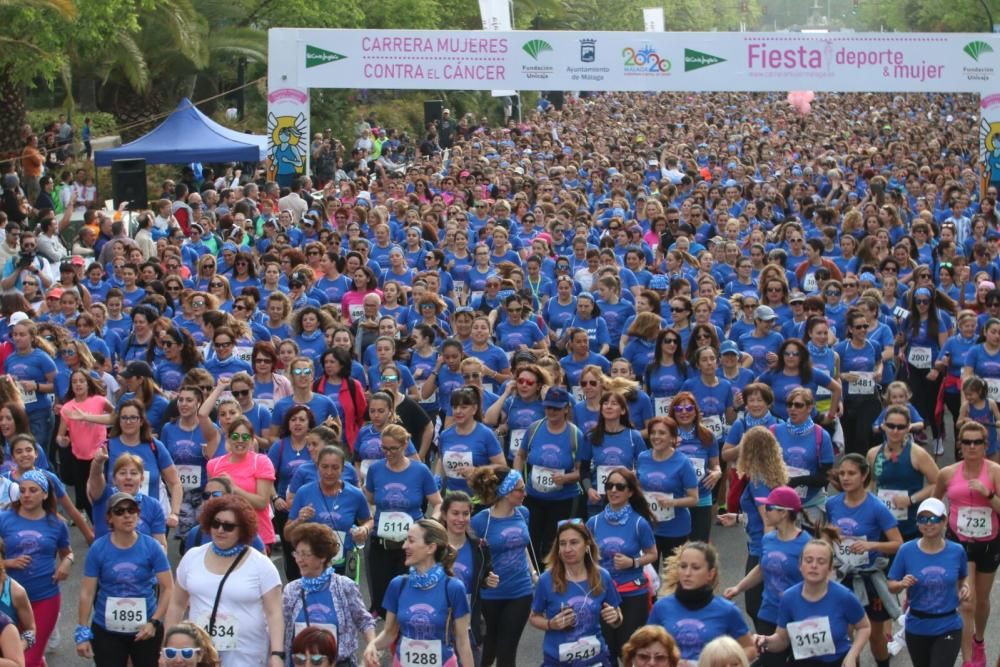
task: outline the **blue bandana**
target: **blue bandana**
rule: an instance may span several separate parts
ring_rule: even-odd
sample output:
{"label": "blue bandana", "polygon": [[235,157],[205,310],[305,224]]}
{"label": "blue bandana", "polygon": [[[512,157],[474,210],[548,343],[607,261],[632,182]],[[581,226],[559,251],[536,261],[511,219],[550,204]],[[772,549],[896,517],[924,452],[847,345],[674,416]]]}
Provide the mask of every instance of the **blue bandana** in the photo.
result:
{"label": "blue bandana", "polygon": [[238,544],[228,549],[222,549],[216,546],[214,542],[211,542],[211,549],[217,556],[224,557],[230,557],[236,555],[247,548],[246,545]]}
{"label": "blue bandana", "polygon": [[504,497],[514,490],[518,482],[522,481],[523,478],[519,471],[515,470],[511,470],[500,484],[497,492],[499,497]]}
{"label": "blue bandana", "polygon": [[620,525],[625,523],[631,514],[632,508],[630,504],[626,504],[619,510],[613,510],[610,504],[605,506],[603,511],[605,519],[610,523],[617,525]]}
{"label": "blue bandana", "polygon": [[312,593],[328,589],[331,578],[334,571],[332,568],[329,568],[320,575],[316,577],[301,577],[302,588],[308,593]]}
{"label": "blue bandana", "polygon": [[435,587],[445,576],[445,572],[443,568],[440,564],[436,564],[425,573],[422,574],[417,571],[415,567],[411,567],[409,571],[408,581],[410,586],[421,590],[425,590]]}
{"label": "blue bandana", "polygon": [[743,419],[747,430],[756,426],[768,426],[771,418],[771,413],[766,413],[762,418],[756,418],[747,412]]}
{"label": "blue bandana", "polygon": [[808,417],[802,425],[796,425],[788,421],[786,425],[790,433],[796,436],[803,436],[813,431],[815,425],[811,417]]}
{"label": "blue bandana", "polygon": [[29,481],[36,484],[47,494],[49,491],[50,484],[47,476],[43,471],[33,469],[22,474],[21,479],[23,481]]}

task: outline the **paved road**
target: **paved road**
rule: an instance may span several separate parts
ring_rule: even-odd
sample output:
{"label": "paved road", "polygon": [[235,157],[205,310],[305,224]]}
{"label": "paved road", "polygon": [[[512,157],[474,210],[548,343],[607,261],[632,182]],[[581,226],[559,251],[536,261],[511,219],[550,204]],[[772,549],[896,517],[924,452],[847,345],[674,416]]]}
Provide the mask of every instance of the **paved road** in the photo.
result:
{"label": "paved road", "polygon": [[[71,640],[77,620],[76,603],[79,591],[79,574],[82,570],[82,562],[86,546],[78,532],[73,531],[73,545],[78,555],[74,576],[62,586],[63,606],[59,626],[62,636],[62,640],[57,650],[48,654],[49,664],[54,667],[81,664]],[[739,528],[725,528],[715,525],[711,538],[722,555],[722,578],[719,591],[737,583],[742,576],[746,552],[744,532]],[[518,654],[518,665],[541,665],[542,654],[541,650],[543,633],[529,626],[524,631]],[[988,664],[992,665],[1000,652],[1000,632],[987,633]],[[905,650],[892,660],[892,664],[897,667],[908,667],[911,663]],[[862,667],[874,667],[875,663],[868,651],[863,654]],[[1000,597],[995,586],[991,596],[994,609],[1000,610]],[[172,544],[171,563],[177,564],[176,545]],[[940,458],[939,464],[943,466],[952,461],[951,455]],[[995,629],[1000,620],[993,618],[990,628]],[[279,572],[281,567],[278,561]]]}

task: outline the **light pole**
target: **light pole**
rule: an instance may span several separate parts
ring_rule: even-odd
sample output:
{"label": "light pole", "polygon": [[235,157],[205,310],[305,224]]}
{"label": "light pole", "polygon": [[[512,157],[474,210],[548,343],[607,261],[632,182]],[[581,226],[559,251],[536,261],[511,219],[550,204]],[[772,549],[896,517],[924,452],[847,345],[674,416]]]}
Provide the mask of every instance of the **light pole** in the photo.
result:
{"label": "light pole", "polygon": [[987,1],[988,0],[980,0],[980,3],[986,13],[988,21],[988,28],[987,32],[994,32],[994,22],[992,12]]}

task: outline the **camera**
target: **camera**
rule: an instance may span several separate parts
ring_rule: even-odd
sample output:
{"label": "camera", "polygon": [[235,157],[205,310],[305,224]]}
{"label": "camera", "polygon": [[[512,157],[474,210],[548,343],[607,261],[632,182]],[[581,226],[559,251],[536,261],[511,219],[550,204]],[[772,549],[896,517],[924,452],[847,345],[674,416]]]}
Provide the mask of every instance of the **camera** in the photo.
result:
{"label": "camera", "polygon": [[20,269],[29,267],[33,263],[35,259],[35,252],[21,252],[19,256],[18,261],[16,266]]}

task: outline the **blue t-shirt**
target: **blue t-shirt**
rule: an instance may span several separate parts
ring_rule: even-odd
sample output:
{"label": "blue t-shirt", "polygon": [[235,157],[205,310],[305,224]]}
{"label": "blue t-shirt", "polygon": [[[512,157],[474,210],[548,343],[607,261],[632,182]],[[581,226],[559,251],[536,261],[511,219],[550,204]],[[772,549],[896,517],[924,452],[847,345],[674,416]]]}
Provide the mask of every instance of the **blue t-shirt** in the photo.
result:
{"label": "blue t-shirt", "polygon": [[[334,415],[340,417],[342,424],[345,420],[343,410],[338,408],[328,396],[315,393],[307,404],[314,416],[316,424],[322,424],[329,416]],[[275,403],[272,414],[271,425],[280,429],[283,425],[285,415],[296,403],[293,396],[286,396]]]}
{"label": "blue t-shirt", "polygon": [[560,661],[560,645],[576,642],[584,638],[590,638],[599,642],[602,655],[606,654],[607,648],[601,629],[600,612],[605,602],[613,607],[620,607],[621,598],[608,572],[600,567],[601,592],[597,593],[589,588],[587,581],[581,582],[567,581],[565,592],[561,593],[554,590],[551,571],[546,571],[540,576],[532,604],[532,611],[550,619],[557,615],[565,607],[570,607],[575,612],[576,622],[574,626],[561,630],[554,629],[544,632],[543,651],[546,664],[558,664],[576,667],[595,663],[594,656],[587,660]]}
{"label": "blue t-shirt", "polygon": [[[867,492],[861,504],[855,507],[848,507],[843,493],[828,498],[826,503],[827,521],[837,527],[841,534],[841,541],[837,546],[838,556],[844,557],[847,546],[852,539],[867,541],[878,541],[889,530],[898,526],[897,520],[889,509],[874,494]],[[878,554],[869,551],[865,565],[870,565]]]}
{"label": "blue t-shirt", "polygon": [[576,426],[568,422],[561,433],[554,434],[549,430],[547,420],[542,420],[538,425],[530,427],[525,436],[523,447],[527,448],[527,460],[529,473],[526,485],[528,495],[540,499],[563,500],[577,497],[580,493],[579,483],[573,483],[556,486],[544,469],[567,473],[573,472],[578,461],[589,459],[589,446],[583,435]]}
{"label": "blue t-shirt", "polygon": [[[297,467],[288,486],[286,494],[293,494],[297,493],[299,489],[310,483],[318,480],[318,472],[315,463],[309,462]],[[341,479],[346,483],[359,488],[359,479],[355,467],[346,462],[340,475]]]}
{"label": "blue t-shirt", "polygon": [[832,379],[827,373],[814,368],[810,382],[804,384],[799,374],[789,375],[780,371],[773,371],[765,373],[758,380],[772,387],[774,401],[771,407],[771,411],[782,420],[788,420],[788,413],[786,403],[787,396],[793,389],[801,387],[809,388],[815,400],[818,387],[829,388],[832,383]]}
{"label": "blue t-shirt", "polygon": [[[4,365],[4,371],[18,381],[28,381],[47,384],[49,375],[54,376],[57,370],[56,364],[48,354],[38,349],[32,349],[29,353],[23,354],[15,352],[6,358]],[[38,412],[52,412],[52,393],[36,391],[23,394],[24,407],[27,413],[32,414]]]}
{"label": "blue t-shirt", "polygon": [[[832,465],[834,461],[834,453],[831,439],[828,433],[818,425],[803,435],[794,435],[789,429],[788,424],[780,423],[772,426],[772,431],[781,446],[783,458],[788,468],[789,478],[818,474],[820,465]],[[820,491],[822,487],[809,487],[802,503],[806,506]]]}
{"label": "blue t-shirt", "polygon": [[706,474],[712,459],[718,459],[720,455],[720,447],[718,441],[714,439],[707,447],[700,438],[698,430],[680,428],[678,432],[678,442],[675,448],[689,458],[695,469],[696,476],[698,480],[699,500],[698,506],[711,506],[712,490],[706,487],[702,482]]}
{"label": "blue t-shirt", "polygon": [[590,477],[592,488],[599,491],[603,491],[604,482],[609,474],[616,468],[623,467],[629,470],[634,470],[639,454],[647,449],[639,431],[632,429],[626,429],[616,434],[604,434],[603,439],[600,445],[595,445],[592,441],[592,432],[587,434],[587,444],[590,452],[591,470]]}
{"label": "blue t-shirt", "polygon": [[299,466],[312,462],[308,448],[304,445],[297,452],[293,446],[290,438],[282,438],[269,448],[267,454],[273,465],[277,475],[276,492],[279,496],[285,497],[290,482]]}
{"label": "blue t-shirt", "polygon": [[475,423],[472,432],[466,435],[459,434],[455,426],[451,426],[440,433],[439,445],[445,477],[446,490],[470,493],[471,489],[461,471],[489,464],[492,457],[503,455],[498,438],[492,430],[481,423]]}
{"label": "blue t-shirt", "polygon": [[[893,560],[887,576],[889,580],[900,581],[909,573],[917,579],[917,584],[907,589],[909,607],[906,619],[907,632],[926,636],[937,636],[962,629],[963,623],[957,611],[960,603],[957,591],[957,582],[968,575],[968,559],[962,546],[955,542],[946,539],[943,551],[933,554],[926,553],[919,547],[919,538],[902,544]],[[932,618],[914,616],[913,610],[937,616]]]}
{"label": "blue t-shirt", "polygon": [[[664,461],[654,460],[652,449],[639,453],[636,472],[641,486],[649,501],[651,494],[666,494],[675,499],[685,498],[691,489],[696,489],[698,485],[695,469],[689,458],[676,450]],[[654,530],[655,535],[663,537],[684,537],[691,533],[691,518],[690,509],[686,507],[674,507],[671,518],[657,521]]]}
{"label": "blue t-shirt", "polygon": [[[470,611],[465,588],[459,578],[445,577],[430,589],[417,589],[409,584],[409,575],[396,576],[388,586],[383,601],[386,611],[394,613],[399,624],[400,639],[397,643],[396,656],[399,660],[402,651],[406,650],[407,640],[436,640],[441,642],[441,655],[436,658],[439,662],[422,659],[421,655],[411,656],[411,664],[441,665],[446,663],[455,655],[452,648],[453,638],[451,629],[446,627],[448,621],[468,616]],[[419,641],[413,648],[426,648]]]}
{"label": "blue t-shirt", "polygon": [[752,332],[739,338],[738,343],[741,350],[751,355],[753,359],[752,369],[756,375],[760,375],[767,371],[769,364],[766,357],[768,353],[777,353],[784,339],[780,333],[773,331],[762,337],[758,337]]}
{"label": "blue t-shirt", "polygon": [[973,374],[984,379],[991,379],[1000,378],[1000,353],[993,355],[989,354],[986,349],[984,344],[977,344],[969,350],[965,358],[964,365],[972,368]]}
{"label": "blue t-shirt", "polygon": [[799,558],[806,544],[810,541],[811,537],[806,531],[800,531],[796,537],[785,542],[779,538],[777,531],[772,531],[762,537],[762,553],[759,564],[763,577],[763,590],[761,607],[758,617],[771,623],[777,623],[778,607],[785,590],[793,585],[802,581],[802,577],[799,566]]}
{"label": "blue t-shirt", "polygon": [[289,514],[289,520],[297,519],[302,508],[311,505],[316,513],[309,521],[327,525],[334,531],[342,542],[336,561],[343,560],[344,555],[355,546],[349,529],[370,518],[370,511],[366,498],[360,489],[349,484],[343,484],[340,491],[334,496],[328,496],[323,493],[318,482],[313,482],[303,486],[295,495]]}
{"label": "blue t-shirt", "polygon": [[499,578],[499,584],[496,588],[483,587],[480,592],[483,599],[507,600],[532,595],[533,587],[530,574],[531,568],[528,558],[528,551],[531,547],[529,528],[529,509],[519,505],[510,517],[493,517],[489,508],[482,510],[471,519],[470,527],[477,536],[485,542],[491,557],[493,571]]}
{"label": "blue t-shirt", "polygon": [[614,566],[614,556],[620,553],[629,558],[638,559],[644,550],[649,550],[655,546],[655,539],[649,521],[634,511],[630,511],[625,519],[620,523],[611,523],[603,511],[587,520],[587,525],[598,546],[600,554],[600,565],[609,572],[616,586],[623,596],[649,595],[648,583],[641,567],[630,567],[620,570]]}
{"label": "blue t-shirt", "polygon": [[[180,477],[182,485],[185,491],[203,488],[208,478],[206,466],[207,460],[203,453],[203,447],[206,443],[201,428],[197,425],[189,431],[182,428],[178,420],[165,424],[161,433],[161,440],[169,452]],[[224,438],[220,437],[220,444],[215,453],[216,457],[225,451],[225,445]]]}
{"label": "blue t-shirt", "polygon": [[735,605],[721,597],[714,597],[709,604],[699,610],[689,610],[678,601],[674,595],[670,595],[655,602],[647,623],[663,626],[674,638],[680,650],[682,659],[697,662],[704,646],[717,637],[726,636],[738,639],[748,634],[749,630],[741,612]]}
{"label": "blue t-shirt", "polygon": [[[145,606],[144,618],[148,621],[157,610],[156,579],[158,574],[171,571],[163,548],[154,538],[140,533],[137,540],[131,547],[123,549],[113,545],[110,534],[97,539],[89,549],[84,563],[84,576],[97,579],[97,596],[94,604],[93,623],[106,630],[121,634],[122,630],[111,630],[108,626],[107,602],[109,597],[141,599]],[[123,604],[110,610],[111,623],[125,623],[133,619],[138,602],[134,604]]]}
{"label": "blue t-shirt", "polygon": [[423,463],[410,460],[405,470],[398,472],[389,469],[385,459],[373,462],[365,478],[365,489],[374,496],[376,511],[376,527],[383,511],[406,512],[414,521],[422,518],[422,506],[425,498],[437,492],[437,487],[432,473]]}
{"label": "blue t-shirt", "polygon": [[495,335],[500,347],[506,351],[517,351],[522,344],[532,349],[536,343],[545,339],[545,335],[541,331],[536,323],[532,321],[525,321],[518,325],[514,325],[508,321],[506,321],[497,325]]}
{"label": "blue t-shirt", "polygon": [[53,514],[46,514],[42,519],[28,519],[19,515],[16,510],[0,511],[0,534],[6,546],[6,558],[15,559],[23,555],[31,556],[31,563],[25,568],[8,568],[7,573],[16,581],[24,587],[30,600],[34,602],[45,600],[59,593],[59,588],[53,577],[58,563],[57,552],[70,547],[68,527],[59,517]]}
{"label": "blue t-shirt", "polygon": [[[831,581],[828,585],[828,593],[821,599],[813,603],[802,596],[803,583],[798,583],[785,591],[779,605],[777,627],[786,628],[789,622],[800,622],[811,619],[821,619],[825,617],[829,622],[831,634],[834,642],[835,654],[816,658],[818,660],[832,664],[839,664],[851,647],[851,642],[848,632],[849,626],[859,623],[865,615],[864,609],[854,593],[839,583]],[[794,649],[794,639],[790,638]]]}

